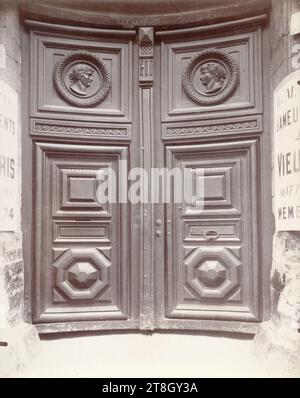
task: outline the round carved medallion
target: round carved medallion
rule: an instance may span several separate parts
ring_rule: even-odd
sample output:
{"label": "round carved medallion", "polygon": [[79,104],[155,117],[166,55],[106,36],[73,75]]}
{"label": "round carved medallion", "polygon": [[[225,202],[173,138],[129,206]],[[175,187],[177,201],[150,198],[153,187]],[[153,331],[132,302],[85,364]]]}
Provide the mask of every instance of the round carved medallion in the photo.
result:
{"label": "round carved medallion", "polygon": [[213,105],[221,103],[233,93],[239,82],[239,73],[238,66],[234,59],[222,50],[216,49],[210,49],[203,51],[191,58],[184,70],[183,75],[182,82],[185,92],[189,98],[201,105]]}
{"label": "round carved medallion", "polygon": [[75,51],[65,56],[56,64],[54,74],[54,82],[56,89],[63,99],[67,101],[71,104],[80,107],[91,107],[100,103],[107,95],[110,89],[111,81],[110,73],[107,67],[99,57],[92,53],[83,50],[81,51]]}

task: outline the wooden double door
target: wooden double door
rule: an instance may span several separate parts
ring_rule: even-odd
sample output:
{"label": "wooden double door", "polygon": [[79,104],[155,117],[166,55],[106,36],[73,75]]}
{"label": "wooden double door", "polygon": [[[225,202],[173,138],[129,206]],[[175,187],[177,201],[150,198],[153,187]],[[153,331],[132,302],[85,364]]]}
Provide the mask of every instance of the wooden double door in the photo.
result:
{"label": "wooden double door", "polygon": [[[263,179],[269,175],[268,160],[264,147],[268,141],[263,112],[263,89],[262,28],[251,20],[251,24],[244,20],[225,32],[221,25],[207,31],[201,27],[188,30],[154,32],[151,27],[134,30],[107,30],[58,26],[26,20],[29,33],[23,49],[29,54],[26,102],[28,131],[24,139],[24,211],[27,311],[40,332],[124,329],[187,329],[252,332],[267,313],[268,299],[269,245],[264,241],[270,209],[267,205],[269,192],[264,190]],[[120,197],[120,185],[135,168],[142,168],[147,174],[148,193],[153,193],[155,181],[150,178],[153,168],[184,171],[188,169],[192,177],[187,189],[193,190],[201,178],[204,185],[204,205],[195,201],[152,203],[150,195],[141,203],[131,203],[128,198]],[[115,170],[118,203],[102,203],[96,198],[99,170]],[[171,178],[171,195],[174,191],[175,180]],[[128,190],[132,189],[134,183],[129,181]]]}

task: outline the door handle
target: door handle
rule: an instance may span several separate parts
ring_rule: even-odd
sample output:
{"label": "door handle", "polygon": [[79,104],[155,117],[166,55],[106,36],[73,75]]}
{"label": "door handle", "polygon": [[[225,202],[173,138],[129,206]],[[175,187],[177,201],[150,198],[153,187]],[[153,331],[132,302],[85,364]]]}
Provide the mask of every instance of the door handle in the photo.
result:
{"label": "door handle", "polygon": [[207,240],[214,240],[218,238],[219,236],[218,232],[214,230],[206,230],[204,233],[204,238]]}

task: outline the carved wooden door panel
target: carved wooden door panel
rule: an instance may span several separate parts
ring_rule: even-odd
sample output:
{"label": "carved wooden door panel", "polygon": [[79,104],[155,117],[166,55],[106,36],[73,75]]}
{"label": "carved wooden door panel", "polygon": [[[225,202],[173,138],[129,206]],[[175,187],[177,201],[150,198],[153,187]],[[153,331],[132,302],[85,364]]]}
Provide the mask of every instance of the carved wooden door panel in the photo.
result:
{"label": "carved wooden door panel", "polygon": [[110,167],[117,171],[120,160],[127,158],[127,149],[123,147],[99,146],[38,142],[36,146],[36,205],[38,210],[36,216],[36,246],[40,249],[35,252],[35,260],[38,265],[35,284],[37,295],[35,305],[35,322],[68,322],[73,321],[126,319],[127,303],[128,269],[126,243],[126,210],[119,205],[110,204],[101,206],[95,199],[95,192],[98,172]]}
{"label": "carved wooden door panel", "polygon": [[[167,146],[167,162],[174,167],[192,169],[192,186],[196,186],[197,179],[204,178],[204,209],[201,202],[178,204],[168,215],[174,226],[174,234],[170,236],[168,255],[169,261],[168,269],[169,289],[167,303],[167,317],[175,318],[238,320],[254,321],[258,319],[258,283],[256,197],[256,170],[251,168],[257,161],[256,144],[255,140],[248,140],[222,143],[174,146]],[[197,175],[197,170],[202,170],[204,175]]]}
{"label": "carved wooden door panel", "polygon": [[28,236],[32,241],[32,247],[27,248],[27,260],[32,266],[32,273],[27,283],[31,289],[32,320],[41,332],[135,328],[139,328],[139,229],[138,212],[127,203],[101,203],[96,196],[99,173],[111,168],[116,174],[116,202],[119,197],[119,183],[122,177],[120,165],[123,161],[123,170],[135,166],[138,161],[137,149],[136,125],[132,117],[132,104],[138,92],[133,89],[137,71],[133,72],[133,41],[136,31],[107,31],[65,27],[27,21],[30,32],[27,51],[30,51],[30,70],[28,111],[30,123],[30,143],[28,147],[32,160],[32,169],[28,168],[26,188],[31,201],[27,205],[28,213],[32,212],[32,218],[29,222]]}
{"label": "carved wooden door panel", "polygon": [[[191,183],[183,188],[185,195],[188,189],[194,194],[198,186],[204,188],[203,198],[189,202],[167,204],[156,209],[155,220],[164,220],[164,226],[156,225],[156,230],[164,230],[164,242],[157,236],[155,246],[155,264],[156,276],[154,289],[157,293],[155,323],[158,328],[174,328],[239,331],[254,332],[257,323],[266,315],[265,283],[269,265],[262,245],[261,204],[266,200],[261,187],[265,150],[262,106],[263,100],[262,77],[262,30],[258,23],[251,26],[246,22],[225,31],[216,25],[210,28],[195,28],[157,32],[156,37],[160,44],[157,52],[161,65],[156,71],[160,79],[160,104],[154,104],[155,113],[161,113],[161,121],[156,123],[156,131],[160,133],[161,147],[156,153],[155,164],[170,170],[177,168],[191,177]],[[165,258],[165,265],[161,267],[161,258]]]}

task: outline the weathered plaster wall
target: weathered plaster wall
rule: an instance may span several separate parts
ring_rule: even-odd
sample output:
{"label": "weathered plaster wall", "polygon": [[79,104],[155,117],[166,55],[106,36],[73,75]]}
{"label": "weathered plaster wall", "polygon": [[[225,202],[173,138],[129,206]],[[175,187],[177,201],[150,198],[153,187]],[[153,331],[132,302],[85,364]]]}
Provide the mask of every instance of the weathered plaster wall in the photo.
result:
{"label": "weathered plaster wall", "polygon": [[[258,356],[267,363],[269,367],[280,367],[288,373],[300,372],[300,331],[300,232],[275,232],[273,239],[273,254],[271,275],[272,313],[270,321],[263,323],[259,329],[255,339],[255,349]],[[276,87],[287,75],[300,66],[300,37],[294,37],[290,35],[290,25],[291,15],[300,2],[296,0],[273,0],[270,25],[271,35],[271,79],[270,83],[272,94]],[[274,183],[273,185],[273,199],[274,197]]]}
{"label": "weathered plaster wall", "polygon": [[[23,320],[23,305],[24,265],[22,257],[22,245],[21,222],[20,212],[21,208],[21,178],[16,185],[14,194],[17,198],[17,207],[14,211],[14,215],[17,219],[15,231],[4,232],[0,232],[0,312],[2,312],[2,323],[0,320],[0,326],[14,326]],[[19,95],[18,125],[19,127],[17,132],[18,136],[18,170],[17,175],[21,176],[21,103],[20,99],[21,87],[21,38],[19,20],[16,4],[12,1],[2,1],[0,3],[0,72],[0,84],[3,81],[13,88]],[[1,148],[1,153],[5,154],[8,148]]]}
{"label": "weathered plaster wall", "polygon": [[[297,53],[294,49],[300,44],[300,37],[294,37],[290,36],[290,26],[291,14],[294,10],[297,2],[300,10],[300,2],[293,0],[273,0],[273,9],[271,23],[271,87],[272,93],[280,81],[297,68],[300,68],[300,62],[296,63],[295,58],[300,58],[300,50],[299,46]],[[272,301],[275,314],[279,303],[282,290],[288,290],[291,283],[295,283],[295,279],[300,279],[300,232],[276,232],[274,236],[273,245],[272,287],[273,291]],[[299,329],[300,327],[300,312],[298,315]],[[300,300],[299,302],[299,312],[300,310]]]}
{"label": "weathered plaster wall", "polygon": [[[15,186],[14,195],[17,199],[13,213],[16,220],[14,231],[7,231],[0,227],[0,343],[0,376],[4,376],[14,369],[19,368],[26,364],[37,350],[38,335],[34,327],[24,323],[24,264],[22,250],[21,211],[21,99],[21,34],[18,9],[15,1],[0,0],[0,86],[7,84],[18,93],[18,111],[17,148],[18,157],[16,168],[16,173],[19,177]],[[9,148],[0,148],[1,155],[9,151]],[[0,214],[0,223],[3,222],[3,214]]]}

